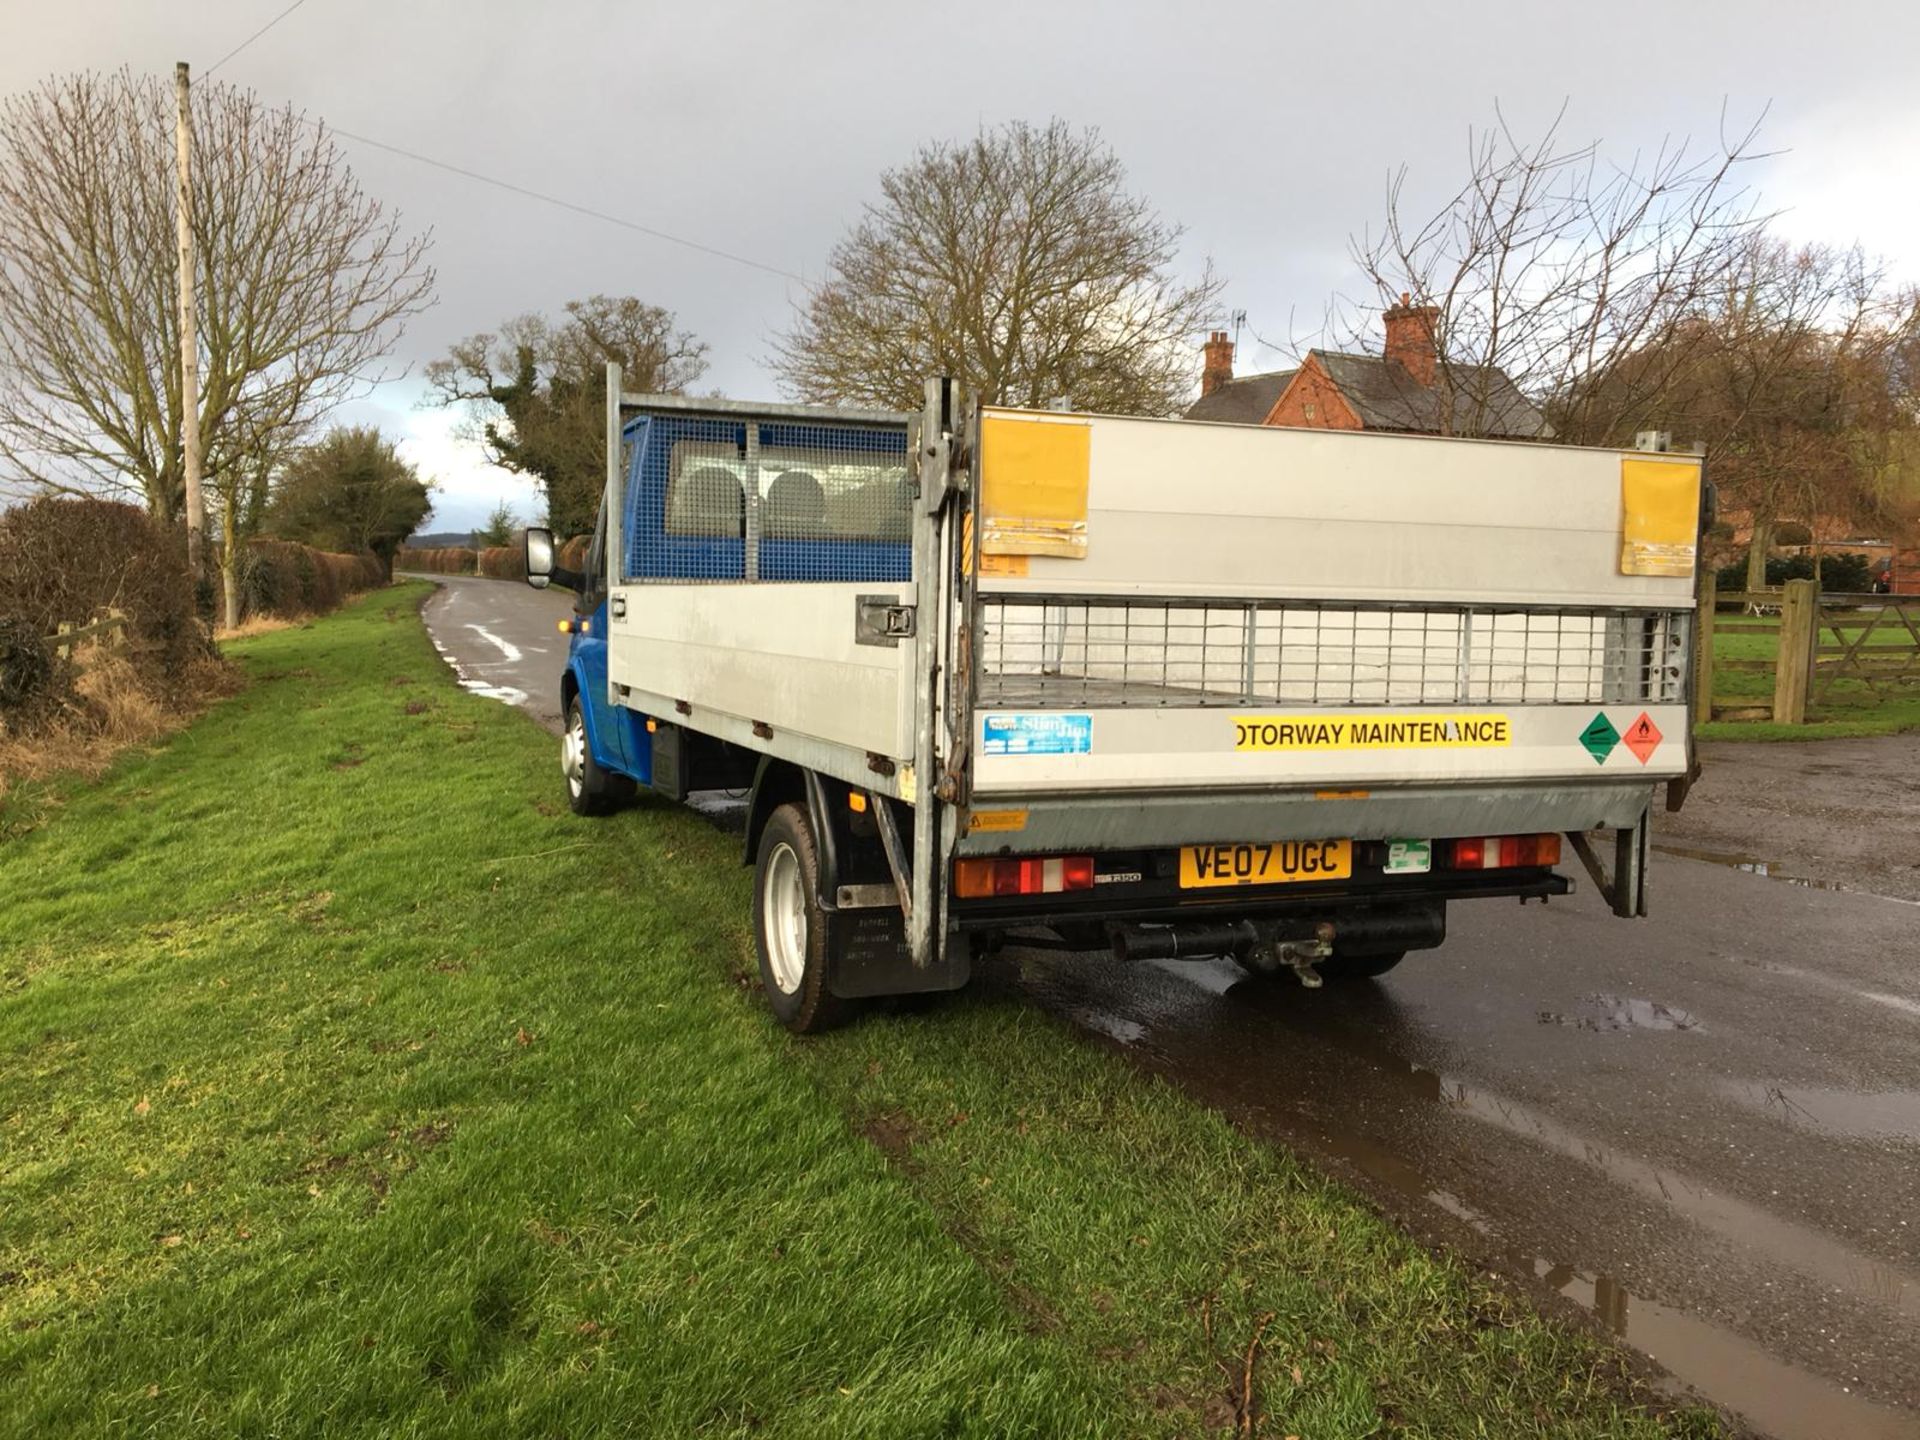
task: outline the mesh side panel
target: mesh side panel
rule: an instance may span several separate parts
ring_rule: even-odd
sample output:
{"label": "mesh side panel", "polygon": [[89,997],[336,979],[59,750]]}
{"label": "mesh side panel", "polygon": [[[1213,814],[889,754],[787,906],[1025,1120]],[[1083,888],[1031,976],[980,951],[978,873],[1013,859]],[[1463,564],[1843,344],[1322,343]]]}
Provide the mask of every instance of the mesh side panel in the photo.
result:
{"label": "mesh side panel", "polygon": [[1552,704],[1683,700],[1687,630],[1684,612],[1608,610],[1527,610],[1265,602],[1100,601],[990,595],[981,602],[979,697],[987,703],[1035,706],[1379,705]]}
{"label": "mesh side panel", "polygon": [[758,492],[758,576],[765,580],[880,581],[909,579],[912,529],[912,501],[904,429],[763,422],[757,426]]}
{"label": "mesh side panel", "polygon": [[636,580],[903,581],[910,578],[913,512],[904,427],[721,419],[656,413],[631,424],[626,432],[636,454],[627,471],[627,575]]}
{"label": "mesh side panel", "polygon": [[746,577],[746,493],[742,485],[748,427],[736,422],[680,416],[651,416],[629,429],[637,453],[627,476],[627,572],[629,579],[740,580]]}

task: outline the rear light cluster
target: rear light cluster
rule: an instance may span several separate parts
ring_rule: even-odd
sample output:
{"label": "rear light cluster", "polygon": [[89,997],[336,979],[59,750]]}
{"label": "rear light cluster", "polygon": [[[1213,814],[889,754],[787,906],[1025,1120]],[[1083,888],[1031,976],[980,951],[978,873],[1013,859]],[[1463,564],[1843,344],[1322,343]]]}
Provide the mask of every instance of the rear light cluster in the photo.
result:
{"label": "rear light cluster", "polygon": [[1559,863],[1561,856],[1561,837],[1556,833],[1460,838],[1444,842],[1448,868],[1456,870],[1480,870],[1504,868],[1553,866]]}
{"label": "rear light cluster", "polygon": [[958,897],[971,899],[1090,890],[1094,884],[1094,862],[1091,856],[960,859],[955,863],[954,888]]}

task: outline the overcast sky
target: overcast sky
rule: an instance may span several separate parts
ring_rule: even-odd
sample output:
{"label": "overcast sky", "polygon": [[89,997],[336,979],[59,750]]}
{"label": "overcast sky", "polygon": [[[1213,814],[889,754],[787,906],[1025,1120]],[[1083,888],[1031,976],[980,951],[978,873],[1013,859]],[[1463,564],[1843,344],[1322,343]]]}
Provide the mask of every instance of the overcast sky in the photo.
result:
{"label": "overcast sky", "polygon": [[[1182,268],[1212,263],[1229,283],[1223,300],[1268,339],[1309,338],[1334,291],[1358,291],[1346,239],[1380,215],[1386,174],[1407,163],[1415,192],[1434,201],[1463,179],[1468,128],[1491,120],[1496,100],[1522,134],[1536,134],[1566,102],[1565,135],[1626,159],[1673,136],[1713,143],[1725,109],[1740,127],[1770,106],[1764,137],[1781,155],[1753,175],[1793,236],[1865,244],[1910,277],[1920,273],[1920,89],[1913,81],[1920,8],[1907,0],[1868,4],[1655,3],[1249,4],[833,4],[548,0],[307,0],[217,75],[355,132],[813,278],[883,171],[923,142],[1014,119],[1098,126],[1126,164],[1133,187],[1187,229]],[[355,404],[342,418],[378,421],[443,488],[431,527],[466,528],[502,497],[533,515],[532,489],[452,439],[447,415],[417,408],[419,368],[456,337],[593,292],[629,293],[671,309],[712,348],[708,386],[740,398],[774,398],[769,341],[803,291],[792,281],[577,215],[343,139],[364,186],[434,235],[439,303],[399,343],[414,377]],[[287,5],[288,0],[0,1],[0,91],[19,92],[49,73],[125,65],[160,73],[186,58],[201,75]],[[1240,370],[1274,368],[1287,358],[1245,335]]]}

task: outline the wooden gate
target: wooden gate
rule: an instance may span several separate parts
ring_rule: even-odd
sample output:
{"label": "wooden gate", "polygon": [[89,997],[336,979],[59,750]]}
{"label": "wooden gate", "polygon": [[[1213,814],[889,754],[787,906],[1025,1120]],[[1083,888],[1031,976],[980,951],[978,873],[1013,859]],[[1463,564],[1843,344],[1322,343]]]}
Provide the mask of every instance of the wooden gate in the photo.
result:
{"label": "wooden gate", "polygon": [[1818,627],[1813,648],[1814,666],[1812,701],[1816,706],[1823,703],[1837,682],[1859,680],[1878,704],[1905,685],[1920,683],[1920,597],[1857,597],[1825,595],[1820,597]]}

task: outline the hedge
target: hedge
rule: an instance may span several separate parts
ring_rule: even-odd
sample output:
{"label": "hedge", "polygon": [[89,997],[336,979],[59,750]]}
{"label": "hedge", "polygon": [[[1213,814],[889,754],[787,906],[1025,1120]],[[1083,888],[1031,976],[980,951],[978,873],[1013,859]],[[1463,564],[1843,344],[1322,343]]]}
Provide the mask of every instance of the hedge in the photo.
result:
{"label": "hedge", "polygon": [[397,551],[394,563],[396,569],[431,573],[469,575],[476,573],[477,551],[466,547],[448,547],[420,548],[403,546]]}
{"label": "hedge", "polygon": [[155,702],[172,710],[190,703],[205,683],[204,667],[214,656],[195,612],[195,590],[187,568],[184,530],[155,522],[138,506],[98,499],[46,497],[0,512],[0,620],[6,621],[4,707],[0,730],[28,731],[74,706],[76,673],[71,658],[63,661],[36,638],[52,635],[63,621],[83,626],[110,608],[124,616],[124,643],[115,652],[127,667],[130,683]]}
{"label": "hedge", "polygon": [[326,552],[286,540],[261,538],[248,542],[242,556],[240,577],[243,617],[266,615],[289,618],[331,611],[353,594],[385,585],[387,578],[384,563],[372,552],[349,554]]}
{"label": "hedge", "polygon": [[[507,545],[475,549],[466,547],[400,548],[394,562],[396,569],[439,574],[471,575],[510,580],[525,580],[524,532],[518,532]],[[576,536],[557,546],[556,565],[577,571],[584,570],[591,541],[590,536]]]}

